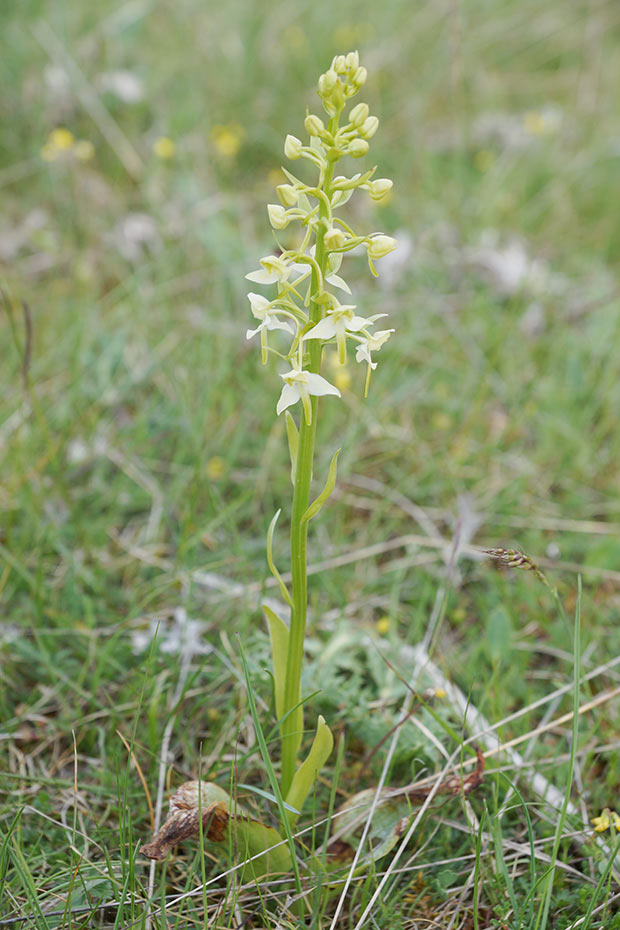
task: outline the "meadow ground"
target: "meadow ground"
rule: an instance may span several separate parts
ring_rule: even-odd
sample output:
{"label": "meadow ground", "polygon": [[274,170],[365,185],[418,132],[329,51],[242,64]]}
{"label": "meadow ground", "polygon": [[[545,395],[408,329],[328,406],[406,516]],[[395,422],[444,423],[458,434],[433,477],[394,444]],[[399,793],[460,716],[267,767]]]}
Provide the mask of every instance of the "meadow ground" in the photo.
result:
{"label": "meadow ground", "polygon": [[[305,827],[325,816],[331,787],[338,802],[376,781],[388,759],[387,783],[400,786],[433,772],[470,736],[488,753],[484,783],[468,797],[434,801],[391,872],[389,856],[354,880],[344,900],[310,893],[308,926],[404,928],[620,928],[616,830],[595,832],[591,820],[616,804],[619,791],[620,561],[620,320],[619,301],[620,9],[614,0],[315,2],[104,0],[96,4],[27,0],[2,12],[0,179],[1,342],[0,927],[290,927],[284,888],[239,887],[213,850],[188,842],[154,870],[139,852],[171,788],[201,772],[222,784],[265,785],[236,639],[242,640],[267,733],[274,726],[261,596],[273,596],[265,559],[265,531],[276,508],[284,507],[275,554],[283,564],[290,489],[284,423],[275,416],[278,364],[261,367],[257,348],[244,337],[250,321],[244,276],[273,247],[265,207],[279,182],[285,133],[303,134],[305,108],[318,109],[314,83],[334,55],[357,47],[370,75],[363,97],[382,121],[371,155],[395,189],[387,204],[351,203],[358,224],[396,235],[401,243],[376,282],[351,258],[349,281],[363,311],[389,313],[397,334],[385,348],[366,402],[360,366],[337,372],[345,403],[324,402],[319,429],[321,474],[337,446],[342,446],[337,491],[311,531],[310,558],[313,567],[306,689],[345,747],[342,765],[329,767]],[[539,565],[558,597],[536,575],[483,556],[486,548],[522,549]],[[411,685],[428,698],[395,734]],[[238,793],[269,819],[269,802],[241,786]]]}

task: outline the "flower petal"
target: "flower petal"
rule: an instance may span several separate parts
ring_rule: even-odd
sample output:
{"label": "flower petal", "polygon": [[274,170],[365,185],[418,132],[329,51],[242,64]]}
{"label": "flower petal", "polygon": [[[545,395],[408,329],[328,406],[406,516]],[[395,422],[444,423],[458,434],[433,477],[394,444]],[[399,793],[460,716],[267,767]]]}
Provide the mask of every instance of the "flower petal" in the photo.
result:
{"label": "flower petal", "polygon": [[273,272],[269,272],[264,269],[259,269],[259,270],[246,274],[245,278],[255,283],[264,284],[266,285],[276,283],[279,279],[279,275]]}
{"label": "flower petal", "polygon": [[372,325],[372,321],[368,319],[357,316],[354,315],[351,319],[347,321],[346,327],[348,331],[353,332],[357,332],[368,326]]}
{"label": "flower petal", "polygon": [[338,396],[341,396],[340,390],[329,383],[326,379],[319,375],[314,373],[308,373],[306,384],[308,392],[315,396],[321,396],[331,394]]}
{"label": "flower petal", "polygon": [[267,330],[280,330],[288,332],[294,335],[295,331],[290,323],[281,320],[276,316],[272,315],[268,315],[265,320],[264,324]]}
{"label": "flower petal", "polygon": [[334,321],[329,316],[320,321],[306,333],[304,339],[321,339],[326,340],[332,338],[336,335],[336,327]]}
{"label": "flower petal", "polygon": [[282,390],[276,409],[277,415],[279,415],[286,409],[297,402],[300,398],[300,394],[297,388],[293,385],[285,384]]}

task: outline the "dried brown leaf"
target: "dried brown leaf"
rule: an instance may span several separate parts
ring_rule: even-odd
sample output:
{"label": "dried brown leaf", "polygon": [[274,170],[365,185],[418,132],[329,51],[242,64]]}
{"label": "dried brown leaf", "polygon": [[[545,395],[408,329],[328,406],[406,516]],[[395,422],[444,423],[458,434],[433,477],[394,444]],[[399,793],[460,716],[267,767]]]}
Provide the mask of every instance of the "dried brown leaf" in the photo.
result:
{"label": "dried brown leaf", "polygon": [[161,861],[173,847],[183,840],[199,835],[201,816],[203,833],[206,839],[212,842],[222,842],[225,838],[227,826],[230,818],[228,794],[213,783],[190,781],[181,785],[170,799],[169,816],[152,841],[141,846],[141,852],[149,858]]}

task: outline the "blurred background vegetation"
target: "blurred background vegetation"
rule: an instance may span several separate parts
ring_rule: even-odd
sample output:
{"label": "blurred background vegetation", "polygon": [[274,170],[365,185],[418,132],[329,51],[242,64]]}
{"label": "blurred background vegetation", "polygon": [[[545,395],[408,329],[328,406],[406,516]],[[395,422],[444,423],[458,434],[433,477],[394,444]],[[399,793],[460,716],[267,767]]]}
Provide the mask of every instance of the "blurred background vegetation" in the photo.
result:
{"label": "blurred background vegetation", "polygon": [[[4,759],[3,830],[23,799],[58,819],[59,795],[73,779],[75,729],[82,778],[92,796],[78,816],[95,818],[106,846],[131,843],[131,829],[118,839],[118,774],[136,809],[137,835],[149,834],[144,794],[115,730],[137,735],[141,765],[153,785],[178,668],[174,645],[149,649],[135,639],[183,612],[197,623],[196,660],[171,744],[177,771],[195,776],[199,747],[206,756],[247,717],[234,643],[238,631],[253,652],[258,689],[268,701],[264,639],[257,598],[266,576],[263,536],[274,511],[289,500],[284,423],[275,417],[278,364],[261,367],[257,347],[244,338],[250,321],[244,274],[274,247],[264,205],[274,199],[285,133],[302,136],[305,111],[319,112],[314,84],[333,56],[357,48],[370,76],[361,98],[382,121],[366,161],[395,182],[390,202],[350,201],[356,227],[397,235],[401,249],[383,261],[379,281],[369,280],[363,261],[352,259],[347,277],[364,312],[388,312],[397,334],[384,349],[365,403],[361,365],[335,372],[345,403],[324,402],[320,422],[321,471],[342,444],[338,493],[314,529],[309,561],[329,563],[312,585],[311,653],[333,630],[358,630],[395,648],[421,640],[446,571],[445,541],[522,548],[543,567],[572,613],[578,572],[583,574],[584,671],[620,652],[619,305],[620,7],[609,0],[467,0],[313,3],[237,0],[102,0],[98,4],[26,0],[3,6],[0,115],[1,421],[0,710]],[[534,576],[502,570],[472,551],[463,555],[435,644],[441,668],[490,718],[496,719],[571,679],[571,632]],[[366,708],[393,688],[367,670],[368,650],[363,647],[328,700],[332,721],[347,721],[364,748],[381,737]],[[72,872],[62,848],[64,827],[21,820],[43,894]],[[585,804],[597,813],[618,793],[618,761],[595,754],[584,756]],[[587,720],[584,744],[604,743],[617,728],[618,713],[605,708]],[[330,560],[377,544],[385,549],[330,569]],[[565,751],[565,733],[544,751]],[[284,561],[286,511],[278,545]]]}

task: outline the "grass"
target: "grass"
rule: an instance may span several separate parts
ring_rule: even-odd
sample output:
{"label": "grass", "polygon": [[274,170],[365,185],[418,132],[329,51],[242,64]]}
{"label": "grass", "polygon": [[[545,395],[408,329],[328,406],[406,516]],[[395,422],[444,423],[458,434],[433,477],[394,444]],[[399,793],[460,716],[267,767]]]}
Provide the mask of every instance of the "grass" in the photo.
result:
{"label": "grass", "polygon": [[[382,121],[372,156],[396,185],[392,202],[361,217],[358,225],[396,234],[411,256],[381,283],[368,285],[364,268],[348,276],[363,311],[388,311],[399,336],[386,346],[365,404],[360,370],[341,404],[324,402],[320,425],[323,475],[335,448],[342,445],[337,493],[313,526],[310,561],[324,568],[312,576],[306,691],[347,747],[300,826],[322,835],[325,813],[361,787],[376,786],[406,700],[418,645],[430,647],[437,677],[419,674],[416,689],[444,687],[447,693],[400,725],[386,781],[397,787],[434,772],[477,728],[463,723],[468,706],[498,726],[495,744],[523,737],[514,755],[489,756],[484,784],[466,800],[433,801],[392,871],[389,857],[351,883],[337,926],[355,928],[385,877],[365,927],[613,928],[620,925],[612,835],[594,836],[588,820],[616,802],[620,779],[617,698],[591,706],[578,720],[549,725],[572,710],[574,666],[573,621],[581,573],[581,707],[617,688],[620,539],[617,257],[618,11],[614,3],[469,0],[468,4],[344,4],[159,2],[79,4],[32,0],[6,12],[3,21],[0,256],[5,298],[1,312],[0,747],[0,927],[97,927],[275,926],[283,888],[240,887],[222,860],[188,842],[152,873],[138,850],[152,828],[140,767],[157,811],[171,788],[201,772],[227,787],[231,777],[267,790],[236,638],[241,637],[267,745],[275,744],[265,630],[258,608],[267,572],[264,544],[268,521],[289,495],[285,425],[274,417],[277,366],[260,367],[257,351],[244,338],[249,316],[243,275],[271,245],[266,216],[287,131],[300,136],[314,81],[335,53],[358,47],[370,74],[366,98]],[[533,558],[557,589],[567,618],[535,576],[480,558],[480,549],[518,547]],[[59,125],[95,146],[92,160],[44,162],[39,152]],[[125,70],[141,81],[142,98],[129,104],[107,89],[105,74]],[[506,248],[531,272],[514,287],[506,278]],[[316,898],[314,927],[329,928],[337,905]],[[275,823],[278,811],[254,794],[242,799]],[[158,159],[152,145],[164,135],[176,143],[172,159]],[[276,562],[285,571],[285,511],[275,541]],[[450,540],[466,543],[450,573]],[[556,790],[541,798],[540,775]],[[184,660],[173,650],[185,634]]]}

